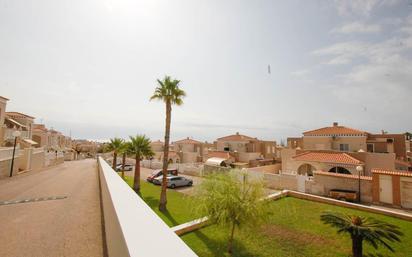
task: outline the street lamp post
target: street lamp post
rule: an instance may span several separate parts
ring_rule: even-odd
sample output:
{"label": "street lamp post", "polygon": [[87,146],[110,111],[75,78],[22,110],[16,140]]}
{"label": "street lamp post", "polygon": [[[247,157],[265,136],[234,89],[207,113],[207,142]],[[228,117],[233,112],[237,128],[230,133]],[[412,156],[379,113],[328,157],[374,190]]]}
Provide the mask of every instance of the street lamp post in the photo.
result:
{"label": "street lamp post", "polygon": [[17,142],[17,138],[21,135],[20,131],[15,130],[12,134],[14,137],[14,144],[12,158],[10,173],[9,177],[12,177],[13,173],[14,163],[15,153]]}
{"label": "street lamp post", "polygon": [[363,167],[361,166],[357,166],[356,169],[358,173],[358,195],[359,193],[358,199],[359,204],[361,201],[361,172],[363,171]]}

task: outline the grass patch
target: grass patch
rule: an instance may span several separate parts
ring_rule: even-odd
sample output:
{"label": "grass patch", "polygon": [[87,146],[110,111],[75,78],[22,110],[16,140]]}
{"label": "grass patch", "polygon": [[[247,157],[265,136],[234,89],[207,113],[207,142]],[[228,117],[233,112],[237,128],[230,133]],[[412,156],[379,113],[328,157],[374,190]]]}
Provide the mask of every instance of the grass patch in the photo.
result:
{"label": "grass patch", "polygon": [[[398,257],[405,257],[412,256],[412,222],[405,221],[387,216],[320,203],[289,197],[271,203],[271,215],[267,225],[250,230],[236,231],[234,245],[234,256],[244,257],[249,256],[262,257],[266,256],[285,257],[319,257],[346,257],[351,255],[351,239],[346,235],[338,235],[335,229],[323,224],[320,220],[320,214],[326,210],[371,217],[397,225],[405,235],[401,238],[402,242],[392,244],[397,252],[393,253],[380,247],[379,253],[385,256]],[[141,197],[170,227],[198,218],[192,210],[195,203],[192,198],[176,191],[168,190],[168,212],[164,214],[158,211],[158,207],[160,192],[160,187],[142,180],[141,187]],[[185,235],[181,237],[198,255],[203,257],[216,256],[229,256],[226,252],[229,231],[213,225]],[[364,253],[377,253],[373,248],[364,244]],[[131,177],[126,177],[126,182],[131,186],[133,182]]]}
{"label": "grass patch", "polygon": [[[176,191],[172,190],[167,190],[167,207],[168,211],[165,213],[160,212],[158,209],[161,188],[146,181],[141,180],[141,186],[140,195],[144,201],[148,204],[165,223],[171,227],[190,221],[197,218],[192,210],[192,206],[193,202],[190,197]],[[133,183],[133,177],[127,177],[126,175],[125,179],[128,184],[132,187]]]}
{"label": "grass patch", "polygon": [[[393,243],[395,253],[380,248],[379,253],[385,256],[411,256],[412,242],[412,223],[410,222],[390,217],[341,207],[288,197],[273,202],[271,205],[272,214],[268,224],[252,230],[238,232],[235,236],[234,251],[234,256],[295,256],[299,257],[316,256],[335,257],[337,256],[346,257],[351,254],[351,241],[349,237],[345,235],[338,235],[335,229],[323,224],[320,220],[320,214],[324,211],[328,210],[371,217],[386,221],[399,226],[404,234],[401,243]],[[226,244],[229,233],[230,232],[216,226],[211,226],[182,236],[182,239],[200,256],[230,256],[226,254]],[[365,249],[364,253],[377,253],[373,248],[364,244]]]}

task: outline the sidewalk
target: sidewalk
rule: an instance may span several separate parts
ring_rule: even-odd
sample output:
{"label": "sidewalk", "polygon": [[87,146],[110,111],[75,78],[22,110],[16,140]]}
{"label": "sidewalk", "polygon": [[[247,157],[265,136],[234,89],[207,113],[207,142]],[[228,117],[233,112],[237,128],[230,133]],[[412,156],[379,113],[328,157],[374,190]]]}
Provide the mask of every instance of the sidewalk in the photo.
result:
{"label": "sidewalk", "polygon": [[[6,181],[1,181],[0,194],[0,202],[4,204],[0,205],[0,240],[1,244],[0,251],[0,256],[103,256],[103,249],[98,175],[95,160],[84,160],[64,163],[40,172],[29,173],[14,177]],[[9,203],[4,205],[5,201]]]}

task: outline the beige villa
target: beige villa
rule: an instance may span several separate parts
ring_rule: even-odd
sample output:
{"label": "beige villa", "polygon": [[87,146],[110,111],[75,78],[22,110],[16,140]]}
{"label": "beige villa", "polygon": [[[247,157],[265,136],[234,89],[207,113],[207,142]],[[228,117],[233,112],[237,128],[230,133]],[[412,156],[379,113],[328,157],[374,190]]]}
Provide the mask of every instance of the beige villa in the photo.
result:
{"label": "beige villa", "polygon": [[21,139],[20,143],[26,147],[30,147],[32,145],[36,145],[36,142],[31,140],[32,134],[32,126],[34,121],[34,117],[22,113],[16,112],[6,112],[5,115],[4,122],[2,127],[2,131],[3,145],[6,146],[12,146],[14,138],[12,133],[15,131],[20,131],[20,139]]}
{"label": "beige villa", "polygon": [[208,154],[207,153],[208,150],[205,144],[205,143],[187,137],[187,138],[173,142],[174,150],[177,154],[179,157],[179,162],[184,163],[190,163],[203,162],[204,160],[204,156]]}
{"label": "beige villa", "polygon": [[[169,163],[192,163],[203,162],[208,151],[207,144],[187,137],[187,138],[172,142],[169,149]],[[151,147],[155,154],[153,158],[154,159],[159,161],[163,161],[164,142],[159,140],[151,142]]]}
{"label": "beige villa", "polygon": [[53,151],[60,150],[64,151],[72,149],[72,142],[71,138],[64,135],[60,132],[53,129],[47,129],[45,125],[43,124],[33,124],[33,133],[32,140],[38,143],[38,147],[42,147],[46,149],[46,150]]}
{"label": "beige villa", "polygon": [[373,134],[363,131],[342,126],[335,122],[332,126],[304,132],[302,138],[288,138],[288,148],[282,149],[282,172],[294,172],[298,174],[303,174],[312,175],[314,171],[320,171],[350,174],[357,174],[360,170],[363,175],[370,176],[372,169],[405,170],[411,169],[411,163],[408,157],[411,150],[411,139],[410,134],[389,134],[385,133],[379,134]]}
{"label": "beige villa", "polygon": [[273,161],[276,157],[276,141],[266,141],[255,138],[249,136],[243,135],[237,132],[236,134],[230,135],[223,137],[217,139],[215,143],[216,147],[216,151],[221,152],[227,152],[235,158],[236,162],[245,163],[251,166],[258,166],[260,162],[267,160]]}
{"label": "beige villa", "polygon": [[[14,139],[15,141],[14,132],[18,131],[20,135],[16,139],[16,146],[14,158],[13,172],[17,173],[21,171],[37,170],[54,164],[63,162],[65,158],[64,151],[70,150],[71,146],[71,139],[64,136],[59,132],[53,133],[49,131],[44,127],[34,124],[34,117],[20,112],[6,112],[8,99],[0,96],[0,177],[8,176],[11,168],[11,160],[13,159]],[[46,151],[50,145],[54,141],[60,152],[47,153]],[[44,135],[41,133],[46,133],[44,137],[35,137],[39,134]],[[55,133],[55,139],[52,137]],[[69,157],[68,160],[73,158]]]}

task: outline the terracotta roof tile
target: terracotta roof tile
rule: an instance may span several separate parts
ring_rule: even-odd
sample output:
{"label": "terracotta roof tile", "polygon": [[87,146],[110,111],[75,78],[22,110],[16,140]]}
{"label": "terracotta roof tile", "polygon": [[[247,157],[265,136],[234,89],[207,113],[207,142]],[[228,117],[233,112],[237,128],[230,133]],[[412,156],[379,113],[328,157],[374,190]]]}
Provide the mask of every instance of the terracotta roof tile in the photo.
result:
{"label": "terracotta roof tile", "polygon": [[408,177],[412,177],[412,172],[408,171],[389,170],[379,169],[372,169],[372,173],[388,175],[404,176]]}
{"label": "terracotta roof tile", "polygon": [[34,119],[36,118],[19,112],[6,112],[6,115],[14,116],[23,117]]}
{"label": "terracotta roof tile", "polygon": [[236,133],[236,134],[231,135],[219,138],[216,140],[227,141],[252,141],[257,140],[257,138],[253,138],[248,136],[239,134],[240,133]]}
{"label": "terracotta roof tile", "polygon": [[345,164],[354,165],[360,165],[364,163],[361,161],[345,153],[334,153],[314,152],[310,152],[310,151],[291,157],[295,160],[300,161],[311,161],[329,163]]}
{"label": "terracotta roof tile", "polygon": [[174,144],[202,144],[202,142],[188,138],[180,140],[174,142]]}
{"label": "terracotta roof tile", "polygon": [[217,158],[221,158],[228,159],[231,157],[229,153],[228,152],[220,151],[209,151],[208,154],[208,158],[213,158],[213,157]]}
{"label": "terracotta roof tile", "polygon": [[333,126],[331,127],[326,127],[314,130],[304,132],[303,135],[306,136],[334,136],[332,135],[341,136],[366,136],[368,133],[364,131],[359,130],[346,127],[342,126]]}

